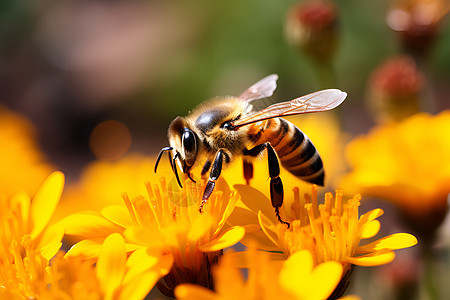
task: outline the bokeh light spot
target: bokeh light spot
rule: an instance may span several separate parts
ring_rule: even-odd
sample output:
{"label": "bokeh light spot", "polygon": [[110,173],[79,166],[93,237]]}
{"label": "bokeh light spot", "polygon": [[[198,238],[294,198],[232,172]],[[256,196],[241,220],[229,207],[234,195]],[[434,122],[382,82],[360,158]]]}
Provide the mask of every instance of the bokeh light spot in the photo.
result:
{"label": "bokeh light spot", "polygon": [[102,122],[95,127],[92,132],[90,138],[89,145],[92,152],[98,159],[107,160],[114,160],[120,158],[127,152],[131,145],[132,140],[130,132],[128,128],[124,123],[114,120],[108,120]]}

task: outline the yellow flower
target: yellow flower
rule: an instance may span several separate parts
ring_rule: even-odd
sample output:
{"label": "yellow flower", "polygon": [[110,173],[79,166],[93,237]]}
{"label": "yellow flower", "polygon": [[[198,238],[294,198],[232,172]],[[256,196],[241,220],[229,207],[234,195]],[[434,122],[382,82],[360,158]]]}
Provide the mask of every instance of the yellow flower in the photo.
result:
{"label": "yellow flower", "polygon": [[[240,185],[235,186],[241,195],[243,206],[236,210],[230,218],[231,224],[247,225],[248,236],[242,242],[246,244],[251,240],[257,240],[261,250],[279,251],[283,253],[270,253],[271,258],[279,260],[284,259],[295,253],[307,248],[313,255],[315,265],[328,261],[340,262],[344,267],[345,274],[351,269],[352,265],[373,266],[389,263],[396,256],[392,250],[409,247],[417,244],[417,239],[410,234],[400,233],[390,235],[365,245],[360,245],[360,240],[374,237],[380,229],[380,222],[376,219],[384,213],[381,209],[376,209],[359,216],[360,194],[347,201],[342,201],[343,194],[341,190],[337,191],[335,197],[330,193],[326,193],[324,204],[318,204],[317,193],[317,187],[313,186],[311,195],[306,193],[303,197],[299,197],[299,189],[294,189],[294,197],[286,199],[282,210],[283,218],[290,222],[290,228],[278,222],[270,205],[263,205],[270,202],[262,193],[248,186]],[[259,230],[259,226],[251,225],[258,222],[262,230]]]}
{"label": "yellow flower", "polygon": [[45,269],[48,265],[48,260],[41,255],[40,252],[27,245],[23,247],[15,240],[9,243],[4,242],[3,237],[0,246],[0,299],[36,299],[39,291],[42,286],[47,286]]}
{"label": "yellow flower", "polygon": [[53,168],[46,160],[43,155],[39,150],[35,137],[35,132],[32,124],[21,115],[12,112],[0,106],[0,176],[0,190],[3,195],[8,197],[18,192],[23,191],[30,194],[36,191],[41,183],[51,172]]}
{"label": "yellow flower", "polygon": [[167,256],[162,259],[151,258],[147,256],[143,256],[140,251],[136,251],[128,257],[125,248],[125,243],[123,237],[117,233],[113,233],[104,240],[98,260],[95,266],[91,260],[84,260],[80,257],[68,257],[64,258],[62,254],[56,256],[51,266],[47,268],[48,278],[48,285],[40,285],[39,298],[44,299],[143,299],[154,286],[160,277],[168,273],[173,260]]}
{"label": "yellow flower", "polygon": [[450,111],[445,111],[436,116],[425,114],[418,114],[396,125],[377,127],[365,136],[357,137],[348,145],[347,152],[348,161],[353,168],[352,172],[345,177],[342,184],[345,189],[351,192],[358,190],[367,195],[377,197],[391,201],[396,204],[412,225],[426,236],[428,231],[432,231],[442,222],[447,210],[447,197],[450,191],[450,166],[449,162],[450,144],[448,137],[450,132]]}
{"label": "yellow flower", "polygon": [[[333,293],[341,278],[343,270],[342,265],[334,261],[330,261],[314,266],[313,257],[308,250],[302,250],[289,257],[281,266],[270,261],[267,253],[260,251],[252,251],[248,252],[249,269],[248,280],[244,280],[236,262],[236,257],[233,253],[224,255],[214,270],[215,292],[192,284],[184,284],[177,287],[175,291],[178,300],[211,299],[223,300],[232,299],[284,299],[301,300],[326,299]],[[348,297],[345,299],[359,299],[355,297]]]}
{"label": "yellow flower", "polygon": [[0,228],[0,235],[4,241],[9,242],[15,241],[20,245],[29,247],[38,250],[43,254],[45,258],[49,259],[60,249],[63,233],[60,228],[52,226],[48,227],[48,223],[60,199],[64,185],[64,175],[60,172],[53,172],[46,180],[34,196],[32,202],[26,193],[19,193],[11,197],[0,197],[0,204],[2,208],[0,211],[0,218],[2,225]]}
{"label": "yellow flower", "polygon": [[81,213],[70,216],[58,223],[65,227],[67,233],[74,235],[84,235],[93,238],[84,240],[74,245],[67,255],[72,256],[81,254],[87,256],[94,257],[98,255],[101,241],[105,232],[112,231],[123,233],[127,244],[127,251],[142,251],[142,256],[159,257],[167,255],[171,256],[174,262],[169,274],[157,286],[165,295],[173,296],[173,288],[180,283],[187,282],[197,283],[207,287],[211,287],[211,280],[210,267],[217,262],[218,257],[223,249],[233,245],[241,239],[246,231],[240,227],[225,228],[227,218],[231,213],[238,199],[236,192],[232,193],[223,179],[219,180],[216,189],[204,207],[203,213],[198,212],[203,190],[205,185],[204,181],[195,184],[187,180],[181,190],[173,178],[168,184],[162,177],[159,185],[146,184],[148,198],[139,195],[131,199],[124,193],[125,206],[108,206],[101,211],[101,216],[90,213]]}
{"label": "yellow flower", "polygon": [[61,241],[64,233],[62,228],[47,225],[59,201],[64,185],[64,175],[60,172],[53,172],[42,185],[31,201],[27,194],[19,193],[11,197],[0,197],[0,204],[2,208],[0,212],[0,284],[2,292],[20,297],[35,298],[35,283],[43,277],[42,266],[46,266],[51,258],[55,255],[62,245]]}

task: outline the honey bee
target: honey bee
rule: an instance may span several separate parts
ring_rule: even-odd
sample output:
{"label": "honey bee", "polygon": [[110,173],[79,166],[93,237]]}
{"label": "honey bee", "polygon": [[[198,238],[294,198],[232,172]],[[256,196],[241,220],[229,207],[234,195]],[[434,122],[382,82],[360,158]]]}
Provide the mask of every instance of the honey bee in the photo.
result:
{"label": "honey bee", "polygon": [[242,156],[244,163],[244,177],[248,184],[253,175],[252,159],[267,151],[268,168],[270,179],[270,195],[272,204],[279,222],[288,225],[290,224],[282,220],[279,210],[283,202],[283,186],[280,176],[279,160],[284,168],[301,180],[323,186],[324,182],[324,169],[320,155],[308,137],[297,127],[281,117],[292,115],[330,110],[341,104],[348,94],[337,89],[329,89],[320,91],[285,102],[276,103],[260,110],[258,106],[262,100],[271,96],[276,88],[277,74],[272,74],[260,80],[237,97],[228,96],[215,98],[201,104],[185,117],[176,117],[171,123],[168,130],[169,147],[162,148],[155,163],[155,173],[163,153],[168,152],[169,160],[178,183],[182,187],[180,179],[178,175],[177,166],[193,181],[190,171],[199,161],[201,157],[207,158],[200,175],[204,176],[209,172],[209,179],[204,190],[200,207],[200,212],[212,193],[223,167],[230,164],[238,157]]}

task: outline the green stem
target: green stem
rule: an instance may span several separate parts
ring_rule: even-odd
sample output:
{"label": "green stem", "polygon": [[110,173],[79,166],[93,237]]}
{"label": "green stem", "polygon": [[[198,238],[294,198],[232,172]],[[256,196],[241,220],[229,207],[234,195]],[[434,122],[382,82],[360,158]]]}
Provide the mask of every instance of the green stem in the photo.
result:
{"label": "green stem", "polygon": [[424,291],[428,300],[435,300],[440,299],[437,284],[437,277],[435,264],[433,252],[430,245],[424,245],[425,248],[422,253],[423,255],[424,267],[425,267],[423,276],[423,283]]}

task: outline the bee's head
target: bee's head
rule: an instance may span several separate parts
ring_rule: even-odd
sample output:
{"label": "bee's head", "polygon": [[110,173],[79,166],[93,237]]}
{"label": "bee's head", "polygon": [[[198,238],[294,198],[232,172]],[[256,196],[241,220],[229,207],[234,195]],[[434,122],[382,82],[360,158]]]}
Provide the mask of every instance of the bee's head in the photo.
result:
{"label": "bee's head", "polygon": [[198,151],[198,138],[196,133],[191,129],[187,125],[183,118],[178,117],[173,120],[169,127],[168,136],[170,145],[173,149],[174,157],[177,156],[180,166],[185,174],[188,172],[194,164],[196,160]]}
{"label": "bee's head", "polygon": [[169,159],[173,170],[180,186],[182,186],[178,176],[177,168],[176,164],[178,163],[183,172],[187,174],[189,178],[195,182],[190,176],[189,172],[196,160],[198,151],[198,138],[196,133],[191,129],[187,125],[183,118],[178,117],[173,120],[169,127],[168,135],[170,146],[162,149],[157,159],[155,166],[155,173],[161,156],[165,151],[172,151],[174,157],[169,153]]}

